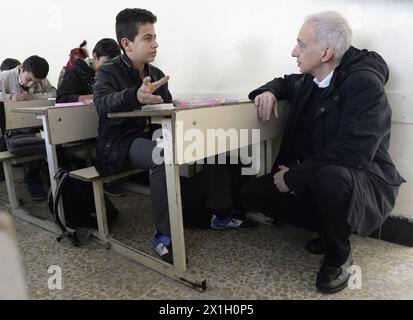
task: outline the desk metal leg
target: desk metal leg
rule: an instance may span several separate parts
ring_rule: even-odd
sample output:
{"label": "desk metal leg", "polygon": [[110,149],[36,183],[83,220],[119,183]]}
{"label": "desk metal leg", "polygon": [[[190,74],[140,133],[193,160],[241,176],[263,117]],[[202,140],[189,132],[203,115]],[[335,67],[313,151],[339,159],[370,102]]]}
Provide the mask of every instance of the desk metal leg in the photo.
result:
{"label": "desk metal leg", "polygon": [[97,220],[98,224],[98,228],[100,236],[103,241],[106,241],[109,235],[109,231],[108,227],[105,202],[102,180],[98,180],[93,182],[93,187],[94,197],[96,208]]}
{"label": "desk metal leg", "polygon": [[171,231],[174,263],[174,268],[176,272],[185,272],[187,268],[186,263],[185,245],[184,236],[182,211],[180,185],[179,166],[174,164],[174,159],[172,127],[172,123],[171,119],[164,119],[162,123],[164,143],[164,152],[166,176],[168,199],[169,210]]}
{"label": "desk metal leg", "polygon": [[10,161],[4,161],[3,163],[4,173],[7,189],[9,201],[10,209],[11,213],[13,214],[15,210],[19,207],[17,198],[16,193],[12,169]]}
{"label": "desk metal leg", "polygon": [[[50,179],[51,189],[54,198],[56,190],[57,189],[57,185],[56,181],[54,177],[59,169],[57,157],[56,146],[51,144],[49,140],[48,127],[47,119],[45,115],[39,115],[38,118],[42,119],[43,127],[43,138],[45,141],[46,152]],[[62,200],[60,200],[59,205],[59,211],[61,214],[60,218],[63,224],[65,225],[64,213]]]}
{"label": "desk metal leg", "polygon": [[185,272],[187,268],[186,265],[186,259],[184,235],[180,189],[179,166],[173,165],[165,165],[167,183],[170,220],[173,250],[174,262],[174,268],[176,272]]}

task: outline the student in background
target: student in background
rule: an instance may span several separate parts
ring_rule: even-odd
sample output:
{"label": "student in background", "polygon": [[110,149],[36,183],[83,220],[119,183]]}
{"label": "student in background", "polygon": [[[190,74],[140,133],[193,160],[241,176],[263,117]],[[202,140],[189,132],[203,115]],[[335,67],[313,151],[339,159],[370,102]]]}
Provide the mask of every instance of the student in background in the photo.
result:
{"label": "student in background", "polygon": [[80,46],[71,50],[69,55],[69,59],[66,65],[62,69],[59,75],[58,82],[58,86],[56,87],[60,87],[62,81],[67,70],[69,70],[75,66],[75,61],[78,59],[86,59],[90,56],[89,55],[85,47],[87,45],[87,41],[85,39],[80,45]]}
{"label": "student in background", "polygon": [[[38,100],[52,98],[56,97],[56,90],[46,78],[49,71],[49,63],[43,58],[35,55],[26,59],[22,64],[11,70],[0,72],[0,100],[23,101]],[[33,161],[24,164],[25,173],[24,180],[27,185],[32,200],[39,201],[47,198],[40,175],[41,161]],[[19,133],[29,133],[29,130],[19,130]]]}
{"label": "student in background", "polygon": [[[114,39],[106,38],[99,41],[93,50],[93,60],[77,58],[74,62],[74,66],[66,71],[62,81],[58,88],[56,102],[61,103],[75,102],[89,100],[93,99],[93,91],[92,87],[94,83],[95,72],[103,63],[120,55],[120,49],[118,44]],[[104,184],[104,192],[110,196],[123,196],[124,194],[117,181]]]}
{"label": "student in background", "polygon": [[1,63],[0,67],[0,71],[5,71],[10,70],[15,68],[21,64],[17,59],[11,58],[7,58]]}
{"label": "student in background", "polygon": [[49,63],[43,58],[35,55],[26,59],[22,64],[11,70],[0,72],[0,100],[7,101],[25,101],[45,99],[56,97],[56,88],[52,86],[46,78],[49,71]]}
{"label": "student in background", "polygon": [[[99,116],[99,133],[97,147],[97,154],[102,164],[97,168],[104,174],[113,174],[122,170],[127,167],[141,168],[150,170],[150,181],[152,210],[156,231],[153,241],[154,248],[164,261],[173,262],[165,168],[164,164],[156,164],[153,158],[153,153],[159,151],[156,142],[152,140],[153,128],[146,118],[108,118],[107,114],[113,112],[122,112],[136,110],[147,104],[166,103],[172,102],[172,97],[167,84],[170,76],[165,76],[161,70],[151,64],[155,59],[158,47],[154,25],[157,20],[156,16],[144,9],[125,9],[116,16],[116,32],[118,41],[124,54],[101,66],[96,73],[96,81],[94,87],[94,99]],[[205,185],[208,201],[208,208],[217,213],[211,225],[217,229],[236,228],[248,228],[248,222],[230,217],[232,205],[231,192],[228,179],[218,171],[224,171],[224,166],[219,165],[213,166],[206,165],[203,170],[207,170]],[[217,215],[226,213],[226,219],[220,223],[216,222]]]}
{"label": "student in background", "polygon": [[[17,59],[9,58],[7,58],[1,63],[0,68],[0,72],[10,70],[15,68],[21,64]],[[1,131],[0,133],[0,152],[2,151],[6,151],[7,149],[5,139],[5,137]],[[4,176],[3,166],[0,166],[0,181],[4,181],[5,177]]]}
{"label": "student in background", "polygon": [[56,102],[58,103],[75,102],[93,99],[93,91],[92,87],[94,83],[94,78],[96,70],[105,62],[114,58],[120,55],[120,50],[119,46],[115,40],[106,38],[99,41],[93,50],[93,60],[79,58],[74,63],[74,67],[66,71],[66,72],[61,83],[58,88]]}

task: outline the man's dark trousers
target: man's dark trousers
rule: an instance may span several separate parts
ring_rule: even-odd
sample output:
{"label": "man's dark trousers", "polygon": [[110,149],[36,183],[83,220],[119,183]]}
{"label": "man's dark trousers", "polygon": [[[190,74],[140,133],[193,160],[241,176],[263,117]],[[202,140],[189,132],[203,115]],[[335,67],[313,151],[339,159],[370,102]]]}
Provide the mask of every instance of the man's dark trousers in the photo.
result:
{"label": "man's dark trousers", "polygon": [[281,193],[274,184],[273,174],[268,174],[252,180],[244,187],[242,196],[246,207],[264,214],[278,220],[319,233],[325,247],[325,263],[332,266],[339,266],[344,263],[350,251],[350,240],[351,228],[347,221],[349,205],[351,200],[353,188],[353,180],[349,169],[339,166],[327,166],[316,171],[306,187],[306,192],[297,196],[291,193]]}

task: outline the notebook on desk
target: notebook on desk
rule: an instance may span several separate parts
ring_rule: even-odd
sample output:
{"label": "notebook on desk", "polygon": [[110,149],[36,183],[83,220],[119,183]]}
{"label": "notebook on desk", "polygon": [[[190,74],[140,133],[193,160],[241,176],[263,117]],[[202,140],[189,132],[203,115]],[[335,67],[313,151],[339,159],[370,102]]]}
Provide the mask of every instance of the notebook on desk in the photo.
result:
{"label": "notebook on desk", "polygon": [[56,102],[55,107],[65,107],[78,106],[82,106],[91,105],[93,104],[93,100],[91,98],[90,100],[86,100],[78,102],[61,103],[57,103]]}
{"label": "notebook on desk", "polygon": [[214,106],[227,105],[250,102],[250,100],[228,99],[198,99],[194,100],[175,100],[174,103],[170,103],[154,104],[142,106],[141,110],[144,111],[164,110],[168,110],[180,108],[186,108],[201,107]]}
{"label": "notebook on desk", "polygon": [[185,100],[177,100],[174,102],[176,106],[184,108],[212,106],[230,105],[235,104],[248,103],[251,101],[247,99],[242,100],[240,99],[225,98],[227,99],[207,99]]}
{"label": "notebook on desk", "polygon": [[163,103],[161,104],[153,104],[142,106],[141,110],[144,111],[164,110],[176,109],[173,103]]}
{"label": "notebook on desk", "polygon": [[225,103],[225,99],[198,99],[194,100],[177,100],[175,101],[175,105],[179,107],[193,107],[212,106],[222,105]]}

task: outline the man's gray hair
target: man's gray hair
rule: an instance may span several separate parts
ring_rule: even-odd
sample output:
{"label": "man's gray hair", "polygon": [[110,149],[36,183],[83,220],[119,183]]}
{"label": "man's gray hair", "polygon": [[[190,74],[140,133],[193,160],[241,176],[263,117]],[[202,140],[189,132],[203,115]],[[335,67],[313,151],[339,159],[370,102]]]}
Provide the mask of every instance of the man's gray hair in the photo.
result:
{"label": "man's gray hair", "polygon": [[337,63],[340,63],[344,54],[348,50],[351,45],[352,39],[352,31],[348,24],[347,20],[339,13],[335,11],[324,11],[326,12],[321,12],[310,15],[305,18],[305,22],[312,22],[316,24],[315,33],[316,38],[319,44],[322,46],[329,44],[335,48],[335,56],[334,58]]}

